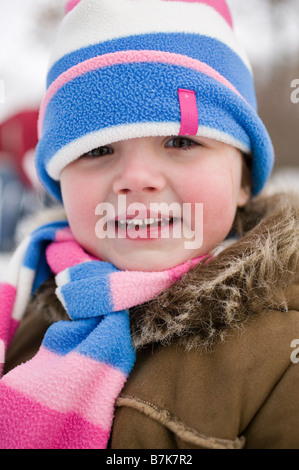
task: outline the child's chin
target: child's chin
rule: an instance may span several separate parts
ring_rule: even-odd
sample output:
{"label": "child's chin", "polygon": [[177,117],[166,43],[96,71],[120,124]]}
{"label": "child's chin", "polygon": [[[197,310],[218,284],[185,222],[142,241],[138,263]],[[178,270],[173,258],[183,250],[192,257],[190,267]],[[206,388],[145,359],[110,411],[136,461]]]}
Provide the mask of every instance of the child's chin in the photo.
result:
{"label": "child's chin", "polygon": [[163,271],[174,267],[189,260],[191,258],[185,257],[172,258],[168,253],[168,256],[163,257],[161,255],[157,257],[153,256],[147,258],[146,256],[140,257],[136,257],[136,259],[124,260],[114,260],[113,264],[119,269],[123,270],[136,271],[148,271],[152,272],[159,271]]}

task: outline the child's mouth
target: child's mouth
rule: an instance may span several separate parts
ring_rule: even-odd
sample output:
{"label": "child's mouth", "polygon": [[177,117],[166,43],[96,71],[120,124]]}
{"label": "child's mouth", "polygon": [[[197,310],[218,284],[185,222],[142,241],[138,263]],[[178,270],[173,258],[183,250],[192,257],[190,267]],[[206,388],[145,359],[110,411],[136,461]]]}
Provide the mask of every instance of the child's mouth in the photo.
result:
{"label": "child's mouth", "polygon": [[159,218],[155,218],[151,217],[153,218],[137,219],[138,218],[123,220],[116,221],[116,224],[117,228],[136,229],[143,229],[152,227],[156,227],[169,226],[173,224],[174,219],[173,217]]}
{"label": "child's mouth", "polygon": [[172,229],[174,224],[181,220],[180,218],[174,217],[148,217],[150,218],[139,219],[139,218],[119,220],[115,221],[116,232],[121,238],[144,239],[156,239],[161,237],[164,238],[171,238]]}

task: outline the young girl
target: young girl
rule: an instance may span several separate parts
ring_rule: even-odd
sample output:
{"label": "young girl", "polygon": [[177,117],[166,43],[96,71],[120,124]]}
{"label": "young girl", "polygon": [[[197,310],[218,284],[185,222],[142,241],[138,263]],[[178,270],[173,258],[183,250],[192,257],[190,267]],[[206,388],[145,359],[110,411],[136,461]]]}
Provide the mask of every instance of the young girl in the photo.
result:
{"label": "young girl", "polygon": [[18,248],[1,289],[0,345],[4,364],[0,388],[1,448],[107,448],[180,449],[299,448],[297,391],[299,376],[295,346],[299,328],[298,279],[298,202],[292,194],[260,195],[273,166],[273,150],[267,131],[257,115],[252,73],[247,57],[235,39],[230,12],[225,0],[69,0],[51,61],[47,92],[41,105],[36,166],[41,182],[63,205],[67,216],[37,228]]}

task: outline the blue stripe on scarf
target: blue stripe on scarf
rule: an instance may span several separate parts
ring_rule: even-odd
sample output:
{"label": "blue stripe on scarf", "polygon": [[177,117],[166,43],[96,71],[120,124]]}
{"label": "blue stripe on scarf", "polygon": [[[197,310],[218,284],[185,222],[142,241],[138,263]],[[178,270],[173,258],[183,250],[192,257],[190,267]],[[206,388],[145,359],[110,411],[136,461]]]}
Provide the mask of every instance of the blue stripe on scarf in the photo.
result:
{"label": "blue stripe on scarf", "polygon": [[68,269],[69,278],[69,282],[62,287],[61,291],[68,314],[72,319],[97,317],[114,311],[113,300],[110,287],[110,273],[119,271],[114,266],[109,263],[100,261],[92,261],[77,265]]}
{"label": "blue stripe on scarf", "polygon": [[[94,329],[84,342],[77,347],[76,351],[83,355],[87,356],[92,359],[102,362],[119,369],[127,375],[129,374],[134,364],[135,358],[135,351],[130,340],[130,325],[128,312],[124,311],[120,311],[104,318],[101,322],[98,327]],[[96,349],[94,345],[97,345]]]}
{"label": "blue stripe on scarf", "polygon": [[71,321],[60,321],[52,325],[48,330],[43,341],[43,346],[52,352],[57,354],[63,356],[72,351],[90,358],[99,362],[102,362],[120,370],[128,375],[133,367],[135,359],[135,351],[129,339],[130,332],[129,316],[126,311],[120,311],[104,318],[100,317]]}
{"label": "blue stripe on scarf", "polygon": [[31,235],[30,241],[23,260],[23,266],[35,271],[35,277],[32,289],[33,294],[41,284],[49,278],[51,271],[47,263],[45,255],[45,251],[48,244],[55,240],[56,232],[61,229],[68,227],[68,221],[59,221],[57,222],[45,225],[35,230]]}
{"label": "blue stripe on scarf", "polygon": [[120,271],[110,263],[99,261],[90,261],[81,263],[67,269],[67,283],[60,288],[60,294],[63,298],[67,312],[72,321],[61,321],[51,326],[44,339],[43,344],[49,350],[59,355],[65,355],[71,351],[84,355],[99,362],[103,362],[120,370],[126,374],[130,372],[135,359],[135,352],[131,345],[130,334],[129,315],[125,310],[115,313],[110,286],[110,274]]}

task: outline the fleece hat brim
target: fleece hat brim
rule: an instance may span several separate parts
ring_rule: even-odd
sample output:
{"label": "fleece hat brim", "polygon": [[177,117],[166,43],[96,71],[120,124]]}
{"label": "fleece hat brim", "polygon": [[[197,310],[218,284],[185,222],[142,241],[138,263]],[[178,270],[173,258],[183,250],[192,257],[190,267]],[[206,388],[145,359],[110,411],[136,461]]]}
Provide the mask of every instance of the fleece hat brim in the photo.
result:
{"label": "fleece hat brim", "polygon": [[252,72],[246,55],[236,40],[229,11],[225,1],[210,0],[200,1],[132,0],[81,0],[67,15],[61,26],[48,76],[48,88],[41,106],[39,121],[39,142],[36,154],[36,165],[39,177],[50,194],[61,200],[59,179],[61,171],[68,164],[94,148],[122,140],[148,136],[193,135],[209,137],[231,145],[252,156],[252,195],[257,194],[262,189],[272,170],[274,158],[270,137],[258,115]]}

